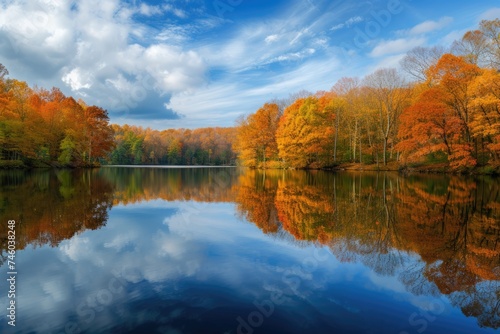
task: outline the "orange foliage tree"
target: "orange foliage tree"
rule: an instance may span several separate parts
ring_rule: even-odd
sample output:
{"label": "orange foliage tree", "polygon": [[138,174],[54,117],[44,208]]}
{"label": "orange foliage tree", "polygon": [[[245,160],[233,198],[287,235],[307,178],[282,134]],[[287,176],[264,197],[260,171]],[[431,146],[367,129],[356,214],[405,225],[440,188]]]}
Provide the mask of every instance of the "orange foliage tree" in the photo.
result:
{"label": "orange foliage tree", "polygon": [[77,103],[73,98],[65,96],[59,89],[55,88],[49,91],[44,89],[31,89],[26,82],[6,78],[8,71],[0,64],[0,144],[0,161],[2,166],[36,165],[42,163],[48,165],[75,165],[92,164],[104,157],[113,145],[107,112],[103,109],[98,107],[88,107],[82,103]]}
{"label": "orange foliage tree", "polygon": [[241,120],[237,130],[236,149],[239,153],[239,157],[244,166],[257,167],[261,164],[265,169],[267,160],[272,159],[277,160],[278,148],[276,138],[276,132],[280,116],[278,104],[273,103],[267,103],[255,113]]}
{"label": "orange foliage tree", "polygon": [[299,99],[286,109],[283,116],[280,121],[276,136],[279,150],[279,155],[286,165],[299,168],[308,167],[318,167],[328,165],[333,155],[331,143],[332,134],[334,133],[333,124],[324,120],[333,109],[327,108],[327,101],[313,96],[305,99]]}
{"label": "orange foliage tree", "polygon": [[452,155],[453,143],[457,141],[460,136],[461,130],[461,124],[460,120],[453,112],[449,106],[442,101],[441,96],[441,91],[435,88],[431,88],[423,92],[416,103],[405,110],[401,116],[401,126],[398,134],[400,141],[395,148],[405,153],[404,158],[408,158],[411,161],[419,161],[421,158],[430,154],[441,153]]}

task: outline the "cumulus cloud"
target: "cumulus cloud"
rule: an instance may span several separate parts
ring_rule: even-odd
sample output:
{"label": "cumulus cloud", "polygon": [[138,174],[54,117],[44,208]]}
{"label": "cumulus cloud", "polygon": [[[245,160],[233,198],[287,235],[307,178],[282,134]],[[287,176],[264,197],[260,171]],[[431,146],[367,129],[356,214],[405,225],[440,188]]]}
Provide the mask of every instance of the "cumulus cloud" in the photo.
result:
{"label": "cumulus cloud", "polygon": [[83,71],[79,68],[75,68],[68,72],[62,77],[62,81],[69,85],[73,91],[78,91],[84,89],[89,89],[92,84],[92,77]]}
{"label": "cumulus cloud", "polygon": [[[5,2],[0,13],[0,39],[8,42],[0,43],[0,62],[7,64],[13,76],[21,72],[20,78],[25,77],[27,73],[35,73],[35,81],[43,84],[66,87],[65,91],[73,95],[88,97],[88,103],[101,105],[113,112],[119,111],[113,101],[119,101],[131,96],[134,103],[122,104],[121,108],[132,114],[147,112],[149,107],[158,111],[157,106],[149,105],[143,100],[149,96],[162,97],[160,112],[155,118],[172,118],[172,113],[164,107],[171,95],[195,89],[205,81],[206,64],[196,51],[184,49],[167,37],[170,31],[166,31],[157,39],[145,44],[133,43],[136,38],[148,39],[150,27],[142,25],[133,19],[135,15],[151,16],[169,12],[178,17],[186,17],[185,13],[172,5],[152,6],[143,3],[135,7],[119,0],[105,1],[91,0],[77,3],[37,0],[28,2]],[[147,110],[137,110],[130,107],[140,103]]]}
{"label": "cumulus cloud", "polygon": [[[4,9],[0,14],[0,34],[8,37],[0,40],[0,62],[5,63],[13,76],[48,87],[60,86],[66,94],[84,97],[88,103],[102,106],[110,111],[112,123],[131,123],[159,128],[170,126],[194,127],[225,124],[230,125],[238,115],[252,111],[256,103],[262,103],[268,95],[279,96],[283,91],[270,91],[261,96],[253,96],[250,106],[229,100],[236,96],[251,96],[244,90],[258,86],[272,88],[281,78],[280,71],[270,72],[271,67],[287,68],[290,73],[307,61],[326,58],[334,61],[335,55],[329,53],[330,38],[325,34],[335,17],[347,17],[343,24],[352,25],[362,21],[361,16],[347,15],[354,5],[345,3],[323,4],[327,7],[322,10],[299,1],[290,5],[278,15],[268,20],[248,21],[243,25],[235,24],[233,31],[217,30],[221,38],[197,39],[227,21],[200,14],[195,7],[188,13],[189,6],[178,7],[176,1],[158,5],[119,0],[51,3],[47,0],[35,0],[28,3],[5,2]],[[27,22],[43,22],[26,32],[18,27],[24,26],[12,22],[23,22],[23,14]],[[307,83],[307,87],[288,86],[294,91],[310,87],[312,83]],[[305,82],[291,77],[291,83]],[[41,19],[35,20],[38,11],[42,11]],[[204,98],[201,108],[199,98]],[[1,40],[12,41],[8,45]],[[319,81],[313,78],[314,86]]]}

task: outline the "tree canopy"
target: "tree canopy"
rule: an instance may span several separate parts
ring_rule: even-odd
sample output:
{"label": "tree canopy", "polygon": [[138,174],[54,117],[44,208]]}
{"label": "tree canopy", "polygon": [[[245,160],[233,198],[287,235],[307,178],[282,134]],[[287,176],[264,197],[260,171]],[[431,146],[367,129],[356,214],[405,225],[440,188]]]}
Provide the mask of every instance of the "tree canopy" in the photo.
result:
{"label": "tree canopy", "polygon": [[420,47],[410,50],[401,62],[402,72],[392,68],[379,69],[363,78],[342,78],[335,83],[330,91],[302,94],[295,99],[289,100],[282,114],[273,114],[273,126],[269,126],[262,117],[271,104],[266,104],[254,114],[249,115],[238,124],[235,146],[243,165],[258,167],[276,166],[298,168],[319,168],[332,166],[342,163],[359,163],[383,165],[394,163],[400,166],[413,165],[444,164],[452,170],[464,170],[477,166],[498,165],[500,150],[500,19],[482,21],[477,30],[469,31],[448,50],[438,45],[430,48]]}

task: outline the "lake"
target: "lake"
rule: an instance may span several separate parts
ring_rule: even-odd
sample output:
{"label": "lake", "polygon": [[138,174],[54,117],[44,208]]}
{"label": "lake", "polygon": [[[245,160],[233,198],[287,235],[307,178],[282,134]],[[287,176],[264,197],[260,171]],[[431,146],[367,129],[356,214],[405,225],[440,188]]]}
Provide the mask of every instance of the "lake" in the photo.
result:
{"label": "lake", "polygon": [[[141,168],[108,167],[90,170],[0,171],[1,263],[0,282],[1,333],[385,333],[403,334],[424,333],[497,333],[500,324],[500,181],[494,178],[441,175],[400,175],[396,173],[296,171],[260,171],[232,168]],[[16,326],[8,325],[8,308],[12,299],[8,297],[8,220],[15,220]]]}

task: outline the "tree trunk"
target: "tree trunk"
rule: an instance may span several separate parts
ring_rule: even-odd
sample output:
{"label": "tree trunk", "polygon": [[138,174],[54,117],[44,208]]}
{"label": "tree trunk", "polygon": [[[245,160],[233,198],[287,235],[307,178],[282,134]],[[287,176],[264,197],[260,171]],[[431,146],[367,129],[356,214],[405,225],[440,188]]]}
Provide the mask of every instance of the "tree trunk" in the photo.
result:
{"label": "tree trunk", "polygon": [[353,162],[355,162],[356,158],[356,149],[358,133],[358,128],[357,119],[355,122],[354,136],[353,141]]}
{"label": "tree trunk", "polygon": [[339,118],[337,114],[336,121],[335,129],[334,146],[334,163],[336,163],[337,147],[338,136],[339,122]]}
{"label": "tree trunk", "polygon": [[383,162],[385,167],[387,164],[386,158],[387,148],[387,141],[388,141],[387,137],[384,137],[384,141],[383,154]]}
{"label": "tree trunk", "polygon": [[91,159],[91,152],[92,142],[93,141],[89,140],[89,148],[88,161],[90,165]]}
{"label": "tree trunk", "polygon": [[362,163],[362,143],[361,136],[360,134],[359,147],[359,161],[361,165]]}

